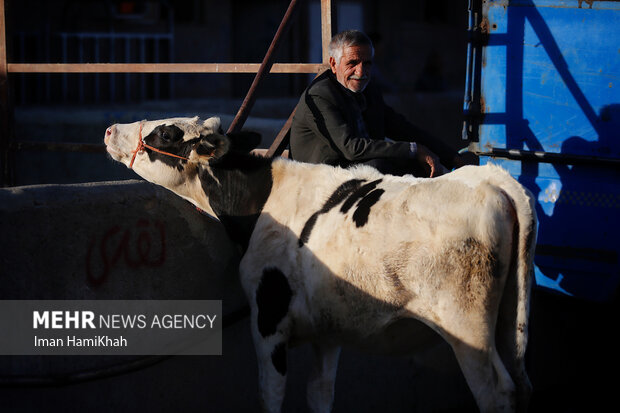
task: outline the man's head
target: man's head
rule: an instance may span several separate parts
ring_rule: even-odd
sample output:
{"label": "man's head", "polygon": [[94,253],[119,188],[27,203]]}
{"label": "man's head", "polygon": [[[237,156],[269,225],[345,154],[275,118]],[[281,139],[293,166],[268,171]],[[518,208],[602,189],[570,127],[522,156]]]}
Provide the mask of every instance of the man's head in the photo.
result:
{"label": "man's head", "polygon": [[370,79],[372,62],[374,52],[372,42],[363,32],[355,30],[349,30],[336,34],[332,39],[329,46],[329,61],[331,70],[335,74],[338,81],[346,88],[354,92],[362,92],[367,85]]}

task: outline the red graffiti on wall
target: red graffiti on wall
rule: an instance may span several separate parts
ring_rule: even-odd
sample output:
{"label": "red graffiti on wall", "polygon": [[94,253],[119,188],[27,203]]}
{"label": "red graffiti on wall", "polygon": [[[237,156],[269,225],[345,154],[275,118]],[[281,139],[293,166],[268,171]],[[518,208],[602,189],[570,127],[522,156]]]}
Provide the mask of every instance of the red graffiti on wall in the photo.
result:
{"label": "red graffiti on wall", "polygon": [[89,246],[86,259],[86,268],[88,281],[94,285],[100,285],[108,278],[112,269],[124,263],[125,266],[132,269],[161,267],[165,263],[166,257],[166,236],[165,225],[160,221],[152,222],[146,219],[138,219],[134,227],[124,228],[118,225],[112,226],[105,231],[103,236],[92,239]]}

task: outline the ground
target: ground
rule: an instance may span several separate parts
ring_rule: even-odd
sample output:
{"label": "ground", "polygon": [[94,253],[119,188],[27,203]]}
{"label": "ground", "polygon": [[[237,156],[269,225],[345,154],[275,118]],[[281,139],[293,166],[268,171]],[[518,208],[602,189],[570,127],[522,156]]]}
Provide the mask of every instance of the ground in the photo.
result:
{"label": "ground", "polygon": [[[66,411],[84,411],[95,412],[148,410],[152,412],[181,411],[257,411],[256,364],[247,317],[224,331],[223,356],[203,356],[171,357],[156,365],[120,376],[63,387],[33,388],[0,387],[3,412],[43,412],[64,407]],[[618,305],[586,302],[534,290],[531,311],[531,333],[527,356],[528,370],[535,389],[530,412],[595,412],[613,404],[617,389],[617,342],[613,336],[617,323]],[[444,342],[436,347],[413,357],[397,357],[362,354],[344,349],[340,362],[334,412],[475,412],[475,405],[454,357]],[[306,346],[292,350],[289,361],[290,379],[283,412],[306,412],[305,385],[311,352]],[[0,363],[8,362],[8,357],[0,357]],[[28,362],[26,357],[12,359],[21,361]],[[42,362],[51,362],[49,357]]]}

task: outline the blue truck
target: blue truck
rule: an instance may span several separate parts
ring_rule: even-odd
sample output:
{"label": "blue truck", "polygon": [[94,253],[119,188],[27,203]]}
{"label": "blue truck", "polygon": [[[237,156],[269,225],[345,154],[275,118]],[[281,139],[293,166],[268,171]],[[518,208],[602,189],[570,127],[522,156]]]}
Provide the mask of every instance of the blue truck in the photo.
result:
{"label": "blue truck", "polygon": [[468,150],[478,155],[481,163],[499,163],[534,194],[539,221],[538,240],[535,261],[535,286],[582,299],[605,302],[618,299],[620,279],[620,69],[620,1],[503,0],[493,1],[470,0],[467,75],[465,93],[463,138],[470,142]]}

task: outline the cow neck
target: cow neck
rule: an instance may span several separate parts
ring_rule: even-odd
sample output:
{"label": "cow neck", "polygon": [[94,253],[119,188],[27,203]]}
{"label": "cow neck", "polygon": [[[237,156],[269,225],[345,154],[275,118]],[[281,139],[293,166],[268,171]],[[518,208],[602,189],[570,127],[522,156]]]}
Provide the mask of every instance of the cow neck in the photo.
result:
{"label": "cow neck", "polygon": [[209,200],[212,209],[224,226],[230,238],[241,245],[244,251],[246,250],[257,220],[268,198],[272,188],[271,159],[263,158],[250,155],[241,155],[232,153],[227,155],[208,169],[203,169],[200,174],[201,185]]}

